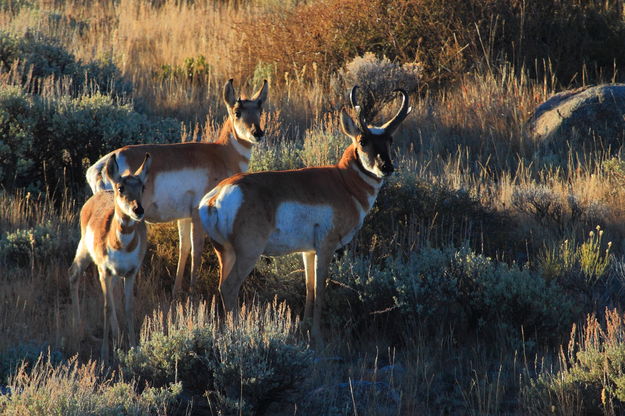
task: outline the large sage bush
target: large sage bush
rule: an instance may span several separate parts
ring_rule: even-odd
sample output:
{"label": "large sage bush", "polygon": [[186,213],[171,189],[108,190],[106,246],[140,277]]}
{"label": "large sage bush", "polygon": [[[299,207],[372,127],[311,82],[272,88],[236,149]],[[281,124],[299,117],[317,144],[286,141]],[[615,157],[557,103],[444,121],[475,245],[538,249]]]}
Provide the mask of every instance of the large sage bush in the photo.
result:
{"label": "large sage bush", "polygon": [[484,336],[508,335],[513,339],[520,339],[523,330],[527,337],[548,337],[567,328],[577,316],[576,307],[557,284],[528,269],[496,261],[467,249],[442,249],[427,248],[404,257],[397,255],[387,256],[380,264],[365,256],[348,256],[334,265],[331,274],[339,285],[329,292],[328,308],[335,308],[338,313],[327,313],[327,316],[356,318],[352,323],[357,329],[369,324],[374,317],[380,318],[389,334],[401,334],[408,322],[426,328],[443,328],[454,327],[458,331],[476,331]]}
{"label": "large sage bush", "polygon": [[139,346],[126,352],[120,352],[120,361],[126,375],[137,378],[155,386],[163,386],[180,381],[186,391],[195,396],[203,394],[216,414],[264,414],[271,405],[292,399],[309,372],[312,364],[312,353],[304,342],[297,338],[298,322],[292,319],[289,309],[285,305],[275,302],[264,307],[254,306],[242,310],[237,321],[218,322],[212,309],[205,303],[195,305],[188,303],[174,308],[167,314],[157,313],[147,320],[142,330]]}
{"label": "large sage bush", "polygon": [[80,187],[84,182],[84,168],[96,161],[99,157],[118,147],[135,143],[176,141],[180,135],[180,125],[172,119],[161,119],[153,120],[142,114],[135,112],[129,104],[119,104],[111,97],[97,93],[77,97],[63,96],[56,98],[44,98],[38,95],[25,93],[19,86],[0,86],[0,185],[8,189],[23,188],[35,191],[62,184],[66,186]]}

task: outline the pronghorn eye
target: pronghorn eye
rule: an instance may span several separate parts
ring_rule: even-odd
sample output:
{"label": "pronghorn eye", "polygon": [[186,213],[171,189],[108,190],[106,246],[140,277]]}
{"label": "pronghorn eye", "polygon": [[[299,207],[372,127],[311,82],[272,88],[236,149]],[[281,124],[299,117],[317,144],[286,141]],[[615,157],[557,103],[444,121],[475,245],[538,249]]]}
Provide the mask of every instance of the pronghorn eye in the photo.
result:
{"label": "pronghorn eye", "polygon": [[241,112],[237,110],[235,113],[235,116],[237,119],[241,117]]}
{"label": "pronghorn eye", "polygon": [[122,193],[124,192],[124,188],[123,186],[119,186],[118,189],[119,192]]}

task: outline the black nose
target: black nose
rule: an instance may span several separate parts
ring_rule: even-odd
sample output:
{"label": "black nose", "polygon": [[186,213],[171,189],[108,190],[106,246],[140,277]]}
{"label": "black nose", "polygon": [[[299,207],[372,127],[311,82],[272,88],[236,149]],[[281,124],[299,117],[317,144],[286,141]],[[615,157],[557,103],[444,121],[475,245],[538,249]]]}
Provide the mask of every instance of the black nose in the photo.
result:
{"label": "black nose", "polygon": [[252,132],[253,136],[256,138],[262,138],[264,135],[264,133],[262,129],[258,127],[255,127]]}
{"label": "black nose", "polygon": [[385,163],[382,168],[382,172],[387,176],[392,174],[393,173],[395,169],[392,163]]}
{"label": "black nose", "polygon": [[133,212],[138,216],[142,216],[144,213],[144,208],[143,210],[142,206],[139,206],[135,208],[134,207]]}

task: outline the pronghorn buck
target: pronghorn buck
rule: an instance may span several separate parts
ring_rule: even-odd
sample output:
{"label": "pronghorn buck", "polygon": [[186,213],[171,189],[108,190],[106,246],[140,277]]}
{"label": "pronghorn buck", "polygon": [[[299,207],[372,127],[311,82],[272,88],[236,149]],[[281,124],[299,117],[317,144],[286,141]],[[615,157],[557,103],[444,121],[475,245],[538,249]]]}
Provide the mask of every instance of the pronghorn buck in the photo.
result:
{"label": "pronghorn buck", "polygon": [[343,108],[341,115],[342,130],[353,140],[337,165],[284,171],[273,171],[236,175],[223,181],[201,200],[199,212],[203,225],[214,245],[220,264],[219,288],[225,312],[236,311],[240,286],[262,254],[273,256],[302,252],[306,278],[306,301],[304,318],[308,320],[313,313],[311,336],[321,344],[320,323],[325,281],[330,260],[335,251],[349,243],[362,225],[365,216],[373,205],[384,178],[395,171],[389,154],[393,133],[410,112],[407,94],[401,89],[402,104],[398,114],[381,127],[368,127],[354,99],[355,86],[350,97],[359,117],[355,123]]}
{"label": "pronghorn buck", "polygon": [[92,262],[97,266],[104,299],[104,329],[102,349],[102,357],[107,360],[109,353],[109,325],[115,339],[120,339],[120,331],[116,313],[115,300],[113,289],[116,279],[122,278],[124,282],[124,298],[126,326],[130,344],[135,345],[133,303],[134,305],[133,291],[135,278],[141,266],[147,248],[147,234],[142,203],[143,190],[152,161],[150,155],[146,153],[142,164],[134,173],[121,176],[115,153],[109,157],[104,169],[104,174],[113,187],[113,191],[101,191],[92,196],[82,207],[80,216],[81,236],[73,263],[69,271],[75,326],[81,326],[79,299],[79,280],[87,266]]}
{"label": "pronghorn buck", "polygon": [[221,128],[218,139],[212,143],[147,144],[127,146],[116,150],[104,156],[87,170],[87,179],[93,192],[103,189],[111,189],[111,182],[101,173],[110,155],[115,153],[121,172],[133,171],[138,167],[145,153],[149,152],[155,160],[151,170],[150,180],[146,185],[144,194],[145,220],[151,223],[158,223],[178,220],[179,244],[179,256],[173,294],[179,293],[188,256],[191,252],[191,269],[190,288],[194,287],[205,238],[197,210],[200,199],[220,181],[236,173],[245,172],[249,164],[252,148],[265,135],[260,125],[262,106],[267,100],[268,88],[267,80],[251,99],[237,98],[231,80],[224,85],[223,98],[228,110],[228,118]]}

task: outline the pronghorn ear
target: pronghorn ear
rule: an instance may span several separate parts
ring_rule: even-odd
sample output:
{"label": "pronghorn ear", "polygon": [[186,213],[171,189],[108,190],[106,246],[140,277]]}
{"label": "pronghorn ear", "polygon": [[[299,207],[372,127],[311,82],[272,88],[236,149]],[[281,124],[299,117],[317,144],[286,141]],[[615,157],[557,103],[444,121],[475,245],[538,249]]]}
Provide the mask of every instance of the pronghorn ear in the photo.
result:
{"label": "pronghorn ear", "polygon": [[105,167],[105,174],[111,182],[115,183],[119,183],[121,181],[121,177],[119,173],[119,169],[115,154],[112,154],[109,158]]}
{"label": "pronghorn ear", "polygon": [[146,181],[146,179],[150,168],[152,163],[152,159],[149,153],[146,153],[142,164],[137,170],[134,176],[137,176],[144,184]]}
{"label": "pronghorn ear", "polygon": [[354,142],[359,139],[357,138],[362,135],[360,129],[356,125],[351,117],[346,113],[345,107],[341,111],[341,126],[345,134],[351,137]]}
{"label": "pronghorn ear", "polygon": [[223,98],[226,105],[230,108],[234,107],[235,103],[236,103],[236,96],[233,85],[232,86],[233,80],[234,79],[229,79],[226,83],[223,90]]}
{"label": "pronghorn ear", "polygon": [[263,80],[263,85],[254,95],[251,99],[252,100],[257,102],[258,107],[261,107],[263,103],[265,103],[267,99],[268,93],[268,84],[267,80]]}

